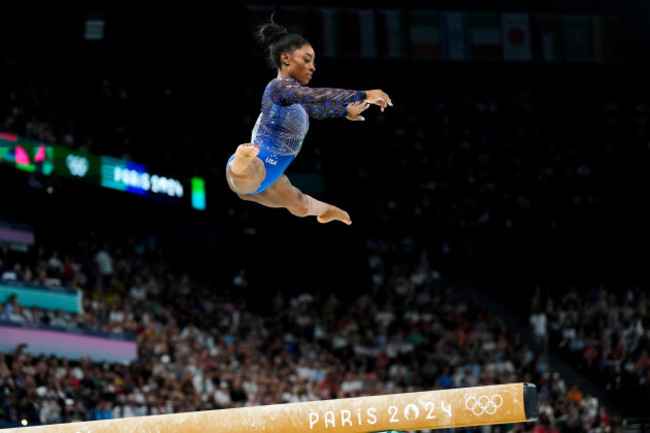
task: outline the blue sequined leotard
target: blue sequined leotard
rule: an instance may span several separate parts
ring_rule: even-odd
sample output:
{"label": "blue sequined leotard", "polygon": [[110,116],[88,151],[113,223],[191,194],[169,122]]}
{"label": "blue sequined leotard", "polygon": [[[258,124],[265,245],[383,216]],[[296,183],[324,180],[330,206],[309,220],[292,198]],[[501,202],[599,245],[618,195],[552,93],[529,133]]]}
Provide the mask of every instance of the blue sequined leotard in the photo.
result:
{"label": "blue sequined leotard", "polygon": [[[366,99],[366,91],[359,91],[329,88],[311,88],[300,85],[296,80],[289,78],[275,78],[267,85],[262,98],[262,108],[252,133],[251,142],[261,148],[258,157],[265,163],[266,177],[260,187],[254,194],[262,192],[277,180],[296,156],[300,150],[309,127],[309,117],[323,119],[347,116],[347,104]],[[234,153],[229,159],[228,164],[234,159]]]}

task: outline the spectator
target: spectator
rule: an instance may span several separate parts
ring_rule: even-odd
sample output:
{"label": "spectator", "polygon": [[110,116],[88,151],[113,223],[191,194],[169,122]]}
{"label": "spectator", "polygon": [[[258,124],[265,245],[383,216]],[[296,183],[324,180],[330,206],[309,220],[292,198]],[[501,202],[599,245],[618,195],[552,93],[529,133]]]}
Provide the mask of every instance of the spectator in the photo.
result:
{"label": "spectator", "polygon": [[17,399],[19,400],[16,405],[15,417],[10,421],[17,422],[21,422],[24,420],[29,424],[40,423],[40,417],[36,405],[29,399],[27,395],[23,395]]}
{"label": "spectator", "polygon": [[2,316],[4,320],[17,323],[24,323],[28,322],[26,315],[24,313],[23,308],[19,303],[17,295],[13,292],[9,297],[6,304],[4,306],[4,310]]}
{"label": "spectator", "polygon": [[583,398],[583,394],[582,392],[577,385],[573,385],[569,390],[567,393],[566,397],[567,401],[573,403],[577,405],[581,405]]}
{"label": "spectator", "polygon": [[45,399],[42,406],[40,410],[40,422],[44,424],[54,424],[62,422],[61,409],[55,397],[50,397]]}
{"label": "spectator", "polygon": [[112,405],[110,401],[106,399],[100,399],[92,410],[91,415],[91,420],[104,420],[113,418]]}
{"label": "spectator", "polygon": [[116,403],[113,407],[112,412],[112,418],[124,418],[137,416],[138,410],[135,395],[131,393],[127,394],[122,393],[117,395],[117,399]]}
{"label": "spectator", "polygon": [[547,334],[547,318],[545,313],[539,306],[535,306],[530,316],[529,321],[536,347],[537,351],[546,352],[547,350],[548,335]]}
{"label": "spectator", "polygon": [[98,272],[98,287],[102,290],[107,290],[111,286],[114,272],[113,259],[108,249],[108,246],[105,242],[96,253],[94,258]]}

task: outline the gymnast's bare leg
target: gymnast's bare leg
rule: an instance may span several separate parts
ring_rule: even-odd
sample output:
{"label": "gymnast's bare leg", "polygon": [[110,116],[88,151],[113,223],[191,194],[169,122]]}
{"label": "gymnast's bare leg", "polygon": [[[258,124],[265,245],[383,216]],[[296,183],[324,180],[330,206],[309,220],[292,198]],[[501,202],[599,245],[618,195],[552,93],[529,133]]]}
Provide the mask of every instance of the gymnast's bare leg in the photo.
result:
{"label": "gymnast's bare leg", "polygon": [[233,191],[243,200],[256,202],[271,208],[284,208],[294,215],[299,217],[316,216],[319,223],[327,223],[335,220],[350,225],[351,221],[348,213],[337,207],[323,202],[303,193],[291,184],[287,176],[283,174],[265,190],[257,194],[250,194],[259,188],[266,176],[266,171],[263,161],[257,157],[259,151],[258,147],[250,143],[246,143],[238,146],[233,160],[228,166],[226,175],[228,184]]}

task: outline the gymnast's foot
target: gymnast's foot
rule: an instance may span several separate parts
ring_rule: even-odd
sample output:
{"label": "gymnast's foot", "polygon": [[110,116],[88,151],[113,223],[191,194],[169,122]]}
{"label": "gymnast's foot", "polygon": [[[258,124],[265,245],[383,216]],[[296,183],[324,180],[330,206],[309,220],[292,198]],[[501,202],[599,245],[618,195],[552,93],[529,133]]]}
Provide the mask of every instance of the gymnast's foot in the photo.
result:
{"label": "gymnast's foot", "polygon": [[317,220],[321,223],[327,223],[335,220],[340,221],[350,226],[351,221],[348,213],[339,208],[332,205],[328,205],[328,210],[323,214],[317,217]]}
{"label": "gymnast's foot", "polygon": [[232,171],[236,174],[240,174],[244,172],[250,165],[252,161],[258,154],[260,149],[254,144],[250,143],[245,143],[238,146],[235,152],[235,156],[230,166]]}

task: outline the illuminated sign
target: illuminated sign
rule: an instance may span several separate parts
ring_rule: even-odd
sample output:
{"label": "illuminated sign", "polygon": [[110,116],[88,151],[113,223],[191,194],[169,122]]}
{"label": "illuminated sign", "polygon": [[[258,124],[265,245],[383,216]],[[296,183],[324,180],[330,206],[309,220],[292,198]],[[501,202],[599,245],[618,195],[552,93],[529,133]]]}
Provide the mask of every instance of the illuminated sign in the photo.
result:
{"label": "illuminated sign", "polygon": [[59,176],[95,184],[103,187],[139,195],[165,202],[177,204],[185,203],[197,210],[206,210],[205,182],[202,178],[180,179],[153,172],[142,164],[107,156],[99,156],[59,146],[52,145],[20,137],[14,134],[0,133],[0,163],[13,166],[20,170],[48,175],[55,174]]}
{"label": "illuminated sign", "polygon": [[96,184],[100,184],[101,163],[101,158],[95,155],[89,154],[58,146],[54,146],[54,171],[56,175],[89,182]]}
{"label": "illuminated sign", "polygon": [[151,173],[149,173],[144,165],[111,157],[101,156],[101,185],[105,187],[142,195],[154,195],[165,199],[169,201],[180,200],[185,196],[185,191],[182,183],[180,180]]}
{"label": "illuminated sign", "polygon": [[191,196],[192,207],[199,210],[205,210],[206,206],[205,187],[205,182],[202,178],[196,177],[192,177],[191,182],[192,198]]}
{"label": "illuminated sign", "polygon": [[44,143],[22,138],[12,134],[0,133],[0,162],[13,165],[18,169],[23,171],[40,173],[46,175],[50,175],[53,170],[53,151],[52,147]]}

